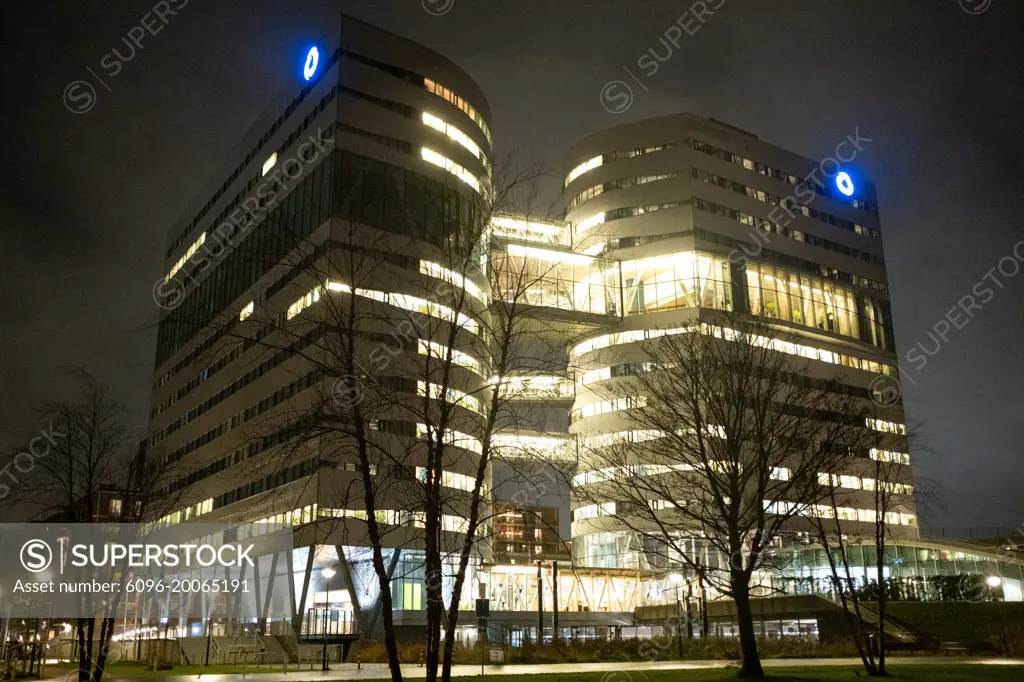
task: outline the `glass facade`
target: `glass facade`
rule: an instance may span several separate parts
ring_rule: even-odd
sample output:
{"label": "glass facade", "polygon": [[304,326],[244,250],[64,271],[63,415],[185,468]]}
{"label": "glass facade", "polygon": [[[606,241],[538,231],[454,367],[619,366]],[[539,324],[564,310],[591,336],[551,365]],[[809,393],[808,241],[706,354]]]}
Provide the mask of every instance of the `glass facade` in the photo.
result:
{"label": "glass facade", "polygon": [[860,336],[856,300],[853,290],[833,282],[765,264],[750,263],[746,269],[750,310],[755,313],[856,338]]}
{"label": "glass facade", "polygon": [[412,171],[339,149],[332,152],[323,162],[306,172],[305,177],[237,244],[210,244],[218,240],[208,237],[200,248],[207,256],[196,260],[196,266],[187,265],[178,273],[183,282],[208,269],[212,269],[174,310],[160,320],[156,361],[158,366],[202,330],[208,329],[212,320],[265,274],[330,217],[351,221],[407,235],[436,241],[453,230],[455,225],[471,225],[477,208],[474,200],[444,183],[430,179]]}
{"label": "glass facade", "polygon": [[688,308],[704,307],[731,310],[732,306],[729,281],[729,262],[723,258],[689,251],[643,259],[627,260],[621,262],[625,313],[630,315]]}
{"label": "glass facade", "polygon": [[497,256],[495,265],[499,290],[494,295],[504,301],[516,296],[520,303],[563,310],[612,315],[618,314],[618,268],[608,265],[604,261],[581,254],[514,244],[509,244],[505,253]]}

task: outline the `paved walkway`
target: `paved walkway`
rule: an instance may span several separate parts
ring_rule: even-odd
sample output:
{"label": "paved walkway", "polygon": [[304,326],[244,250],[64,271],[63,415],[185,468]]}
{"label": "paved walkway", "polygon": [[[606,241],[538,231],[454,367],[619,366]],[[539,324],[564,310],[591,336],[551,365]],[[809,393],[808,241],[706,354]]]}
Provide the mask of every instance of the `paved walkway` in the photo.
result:
{"label": "paved walkway", "polygon": [[[725,668],[730,662],[721,660],[579,663],[527,665],[484,666],[484,675],[525,675],[543,673],[568,673]],[[245,678],[240,674],[204,674],[201,678],[202,682],[240,682],[244,679],[256,682],[317,682],[325,680],[371,680],[388,679],[390,674],[386,664],[363,664],[359,670],[354,663],[332,664],[330,672],[292,669],[289,673],[264,673],[248,674]],[[1024,666],[1024,659],[961,657],[889,657],[888,662],[891,666],[931,664],[1013,665]],[[762,659],[762,667],[861,666],[860,660],[855,658],[804,658],[800,659]],[[197,675],[159,675],[127,678],[114,676],[105,679],[121,682],[196,682]],[[482,669],[477,665],[458,665],[453,667],[452,675],[460,677],[479,676]],[[426,670],[418,665],[402,665],[403,675],[410,678],[423,678]],[[628,675],[608,675],[604,682],[628,682]]]}

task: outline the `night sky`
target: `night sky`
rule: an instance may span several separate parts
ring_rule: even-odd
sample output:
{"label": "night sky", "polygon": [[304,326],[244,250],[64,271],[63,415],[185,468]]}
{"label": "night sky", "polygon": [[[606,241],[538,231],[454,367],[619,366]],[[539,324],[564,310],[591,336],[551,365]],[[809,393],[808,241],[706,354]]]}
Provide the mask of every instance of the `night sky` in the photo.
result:
{"label": "night sky", "polygon": [[[0,442],[21,448],[44,427],[33,409],[72,391],[67,369],[82,365],[113,386],[144,432],[155,343],[152,283],[162,273],[167,231],[231,147],[286,82],[297,79],[302,47],[321,33],[323,18],[341,10],[424,44],[455,61],[479,83],[491,102],[496,153],[558,169],[562,153],[581,136],[624,122],[683,111],[718,118],[808,157],[822,159],[849,133],[871,138],[854,165],[877,185],[900,359],[919,343],[931,351],[937,346],[927,333],[981,281],[994,292],[981,309],[956,319],[939,351],[921,369],[903,359],[907,418],[922,424],[930,452],[914,452],[918,487],[932,494],[921,510],[923,526],[1015,526],[1024,521],[1024,464],[1020,445],[1024,279],[1012,249],[1024,236],[1024,77],[1024,5],[1018,0],[914,0],[891,1],[707,0],[718,11],[697,21],[688,1],[640,0],[468,0],[232,1],[192,0],[166,21],[98,92],[91,110],[73,114],[63,103],[67,84],[89,76],[122,40],[156,2],[65,2],[0,2],[0,70],[3,74],[2,139],[5,149],[0,190],[0,378]],[[635,95],[628,110],[614,115],[601,104],[601,89],[612,80],[628,82]],[[673,54],[649,77],[637,62],[652,47],[664,58],[668,44]],[[658,41],[680,19],[694,35],[672,31],[679,47]],[[561,188],[561,172],[555,172],[544,191],[552,200]]]}

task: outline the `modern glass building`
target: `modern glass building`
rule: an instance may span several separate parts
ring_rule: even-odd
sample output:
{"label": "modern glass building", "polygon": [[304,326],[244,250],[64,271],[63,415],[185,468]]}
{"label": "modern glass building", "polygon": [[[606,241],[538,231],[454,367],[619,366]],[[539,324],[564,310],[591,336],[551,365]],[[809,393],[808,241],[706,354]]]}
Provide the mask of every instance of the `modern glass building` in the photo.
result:
{"label": "modern glass building", "polygon": [[[238,523],[240,535],[258,535],[285,524],[296,527],[294,561],[273,569],[294,575],[296,631],[339,633],[374,629],[379,592],[369,563],[363,471],[378,488],[375,517],[380,525],[396,611],[420,614],[424,603],[423,567],[422,443],[431,423],[424,411],[441,390],[421,364],[452,346],[459,360],[443,384],[452,402],[442,485],[453,492],[442,520],[441,541],[456,546],[466,526],[467,509],[459,494],[473,479],[479,459],[479,405],[488,391],[489,363],[480,328],[472,318],[489,300],[486,273],[463,277],[446,265],[458,257],[486,264],[486,242],[462,243],[491,181],[491,140],[488,105],[478,86],[457,66],[427,48],[343,15],[323,36],[295,55],[295,78],[248,132],[170,232],[163,274],[153,289],[161,310],[150,424],[150,457],[165,469],[162,494],[177,502],[162,522],[209,521]],[[359,402],[370,464],[362,467],[346,409]],[[457,310],[434,295],[446,286],[461,293]],[[473,557],[473,567],[481,564],[483,547]]]}
{"label": "modern glass building", "polygon": [[[376,453],[371,476],[393,482],[376,504],[397,620],[415,638],[424,610],[422,478],[416,447],[429,433],[416,409],[442,391],[416,365],[450,344],[459,360],[443,391],[456,410],[442,484],[456,494],[441,523],[444,541],[456,547],[468,512],[457,494],[471,485],[480,457],[480,402],[492,386],[491,360],[475,315],[503,296],[514,274],[535,278],[526,296],[538,322],[531,355],[545,360],[512,378],[515,405],[531,418],[501,425],[495,441],[498,461],[540,453],[560,467],[575,467],[569,492],[548,472],[547,494],[563,494],[575,571],[556,576],[519,565],[496,564],[486,541],[475,552],[461,600],[468,608],[481,589],[510,620],[554,600],[576,614],[566,627],[629,626],[634,608],[663,601],[665,574],[603,504],[569,502],[569,494],[600,481],[585,453],[610,437],[639,437],[606,391],[639,356],[640,345],[662,332],[727,311],[761,314],[781,333],[777,350],[809,361],[808,380],[826,380],[842,367],[847,392],[869,402],[877,376],[898,377],[875,187],[852,168],[826,167],[720,122],[685,114],[615,126],[572,145],[564,160],[565,210],[560,220],[505,214],[492,220],[486,238],[459,246],[492,182],[490,111],[480,88],[455,63],[410,41],[344,16],[296,58],[295,78],[246,134],[172,229],[154,297],[161,308],[148,451],[167,471],[161,492],[177,502],[162,522],[228,521],[250,536],[281,526],[294,527],[293,560],[271,570],[288,573],[295,610],[291,623],[258,623],[260,631],[293,628],[300,635],[367,633],[379,628],[379,590],[371,565],[360,468],[335,414],[318,406],[347,392],[376,411],[367,422]],[[871,527],[871,461],[899,462],[899,502],[886,520],[895,539],[892,572],[988,571],[995,560],[1007,582],[1006,597],[1021,596],[1017,560],[919,540],[904,413],[898,400],[863,427],[884,433],[885,446],[864,455],[864,467],[834,473],[851,502],[842,518],[853,533]],[[786,592],[824,591],[821,558],[797,536],[778,550],[790,558],[773,578]],[[480,266],[465,276],[451,270],[443,244]],[[504,490],[498,469],[492,480],[503,503],[526,504],[532,496]],[[451,308],[431,294],[445,288],[459,291],[464,308]],[[343,346],[340,363],[324,355]]]}
{"label": "modern glass building", "polygon": [[[580,141],[564,157],[566,214],[575,249],[605,263],[605,278],[621,284],[615,319],[603,328],[575,338],[569,355],[577,376],[571,431],[581,439],[581,465],[573,481],[577,487],[600,485],[606,474],[587,465],[586,453],[614,440],[641,441],[646,435],[629,429],[628,401],[608,398],[615,384],[648,359],[642,347],[654,339],[699,320],[714,326],[718,310],[762,315],[778,332],[773,349],[802,359],[808,380],[828,380],[841,372],[844,392],[869,402],[880,375],[899,381],[875,188],[850,168],[799,157],[724,123],[684,114],[617,126]],[[899,502],[888,520],[898,537],[917,537],[904,415],[898,400],[864,426],[886,432],[884,452],[864,452],[864,464],[836,474],[847,494],[844,520],[854,533],[873,522],[872,457],[899,458]],[[589,497],[573,509],[573,556],[584,565],[652,569],[634,535],[616,525],[613,502],[595,502]]]}

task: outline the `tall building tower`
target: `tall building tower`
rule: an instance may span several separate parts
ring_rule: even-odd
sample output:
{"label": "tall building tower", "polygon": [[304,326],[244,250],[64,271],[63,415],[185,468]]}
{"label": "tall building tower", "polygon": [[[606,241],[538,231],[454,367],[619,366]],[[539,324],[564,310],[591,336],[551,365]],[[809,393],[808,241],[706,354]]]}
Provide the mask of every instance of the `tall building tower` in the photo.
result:
{"label": "tall building tower", "polygon": [[[828,380],[842,367],[848,393],[869,401],[881,375],[894,386],[898,375],[875,188],[850,168],[825,167],[762,141],[754,135],[713,120],[682,114],[617,126],[588,137],[573,146],[564,159],[566,218],[573,228],[573,251],[600,256],[621,280],[621,315],[606,327],[581,335],[569,352],[578,376],[570,430],[582,439],[622,430],[619,412],[627,408],[608,400],[608,385],[646,358],[640,346],[658,330],[672,329],[722,310],[762,314],[787,342],[782,351],[808,358],[809,379]],[[574,504],[572,530],[574,559],[584,565],[623,568],[648,568],[629,531],[604,515],[606,507]],[[864,425],[886,433],[887,446],[863,453],[865,467],[834,473],[853,501],[848,519],[852,532],[870,530],[871,457],[909,463],[902,404],[890,398],[879,403],[882,417]],[[902,467],[898,510],[887,519],[898,538],[918,537],[909,466]],[[584,455],[575,486],[593,485],[602,478],[588,471]]]}
{"label": "tall building tower", "polygon": [[[339,633],[372,627],[378,594],[365,550],[367,527],[358,462],[339,425],[348,407],[377,394],[368,442],[375,445],[372,478],[395,482],[376,504],[397,612],[423,610],[422,519],[415,506],[416,453],[390,463],[385,453],[403,447],[408,453],[423,436],[423,414],[383,401],[404,394],[409,405],[423,405],[438,392],[431,379],[412,370],[423,356],[443,350],[437,339],[455,339],[460,359],[446,387],[464,398],[454,409],[454,435],[442,485],[460,489],[477,469],[479,425],[470,396],[486,390],[490,367],[473,318],[426,294],[447,287],[465,292],[464,310],[477,310],[488,297],[486,276],[476,282],[452,272],[444,258],[460,251],[459,237],[489,185],[491,146],[488,102],[469,76],[445,58],[417,44],[343,15],[321,38],[296,55],[295,78],[242,139],[170,232],[163,275],[154,288],[160,316],[150,427],[150,457],[164,467],[164,494],[179,496],[176,508],[163,522],[205,521],[238,523],[240,534],[258,534],[278,523],[304,527],[296,536],[294,625],[300,634]],[[465,526],[465,514],[455,502],[444,518],[442,534],[457,538]]]}

